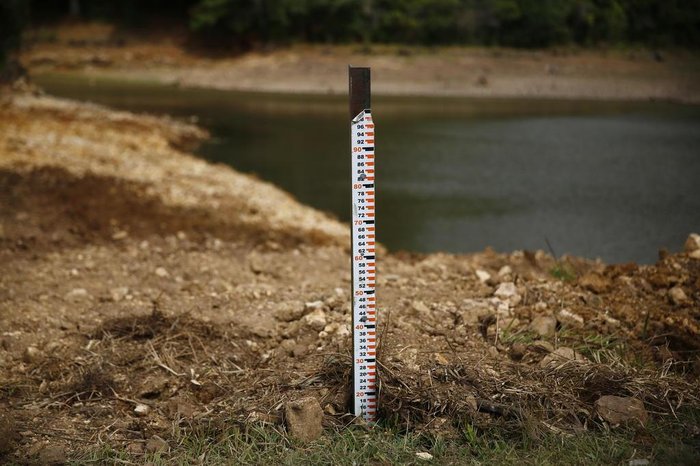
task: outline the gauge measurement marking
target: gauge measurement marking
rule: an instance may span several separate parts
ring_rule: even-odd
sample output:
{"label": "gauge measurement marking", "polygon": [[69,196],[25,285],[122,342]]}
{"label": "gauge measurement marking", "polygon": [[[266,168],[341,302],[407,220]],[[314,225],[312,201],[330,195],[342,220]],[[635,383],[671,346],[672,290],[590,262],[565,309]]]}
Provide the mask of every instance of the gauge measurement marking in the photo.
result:
{"label": "gauge measurement marking", "polygon": [[351,122],[352,174],[352,191],[353,213],[352,223],[353,319],[353,352],[354,414],[370,422],[376,421],[377,413],[377,379],[376,356],[377,341],[376,330],[376,297],[375,293],[376,271],[375,189],[374,180],[375,175],[374,148],[375,137],[373,120],[370,109],[364,109]]}

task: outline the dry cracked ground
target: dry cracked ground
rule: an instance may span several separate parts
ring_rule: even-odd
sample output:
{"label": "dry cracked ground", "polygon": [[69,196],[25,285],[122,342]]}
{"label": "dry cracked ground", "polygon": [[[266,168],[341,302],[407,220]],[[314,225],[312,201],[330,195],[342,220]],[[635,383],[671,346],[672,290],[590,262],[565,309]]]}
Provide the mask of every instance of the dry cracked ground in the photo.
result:
{"label": "dry cracked ground", "polygon": [[[348,227],[299,203],[273,186],[225,167],[205,163],[186,152],[207,134],[183,123],[17,92],[2,96],[0,109],[0,456],[19,463],[58,463],[105,444],[134,454],[174,449],[173,434],[202,424],[266,423],[283,429],[286,404],[310,396],[320,408],[317,421],[330,430],[354,422],[347,409],[351,366]],[[577,258],[556,259],[540,251],[454,255],[380,254],[379,267],[381,415],[410,430],[431,430],[449,437],[459,423],[519,430],[536,439],[542,432],[568,434],[629,424],[643,430],[645,423],[698,407],[700,357],[700,236],[690,236],[682,254],[661,253],[657,265],[609,265]],[[684,436],[698,445],[700,427],[687,423]]]}

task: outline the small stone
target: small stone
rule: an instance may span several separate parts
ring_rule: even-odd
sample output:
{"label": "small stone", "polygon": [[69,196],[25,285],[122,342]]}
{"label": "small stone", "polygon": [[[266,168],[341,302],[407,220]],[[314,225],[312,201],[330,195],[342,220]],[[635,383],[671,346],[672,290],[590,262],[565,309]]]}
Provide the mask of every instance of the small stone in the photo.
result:
{"label": "small stone", "polygon": [[336,321],[325,326],[323,330],[325,332],[328,334],[334,334],[338,328],[340,326],[339,325]]}
{"label": "small stone", "polygon": [[327,404],[324,409],[324,412],[327,414],[332,415],[332,416],[337,414],[337,412],[335,409],[332,404]]}
{"label": "small stone", "polygon": [[90,296],[86,289],[82,288],[75,288],[68,292],[64,297],[65,300],[73,302],[84,301],[89,300]]}
{"label": "small stone", "polygon": [[145,452],[144,445],[142,442],[131,442],[133,443],[129,443],[126,447],[127,452],[132,455],[141,455]]}
{"label": "small stone", "polygon": [[306,302],[304,306],[307,311],[310,311],[322,309],[324,305],[323,301],[317,300],[319,301],[307,302]]}
{"label": "small stone", "polygon": [[110,296],[113,302],[118,302],[122,300],[128,295],[129,291],[130,290],[126,287],[119,287],[115,288],[110,289]]}
{"label": "small stone", "polygon": [[159,436],[155,435],[149,439],[146,443],[145,447],[145,451],[151,453],[155,453],[164,452],[168,450],[169,446],[167,442]]}
{"label": "small stone", "polygon": [[39,362],[44,357],[44,353],[34,346],[28,346],[23,353],[22,358],[25,363],[32,364]]}
{"label": "small stone", "polygon": [[307,354],[309,350],[307,345],[300,344],[296,344],[292,350],[292,354],[295,358],[299,358],[302,357]]}
{"label": "small stone", "polygon": [[249,415],[247,421],[252,422],[257,422],[265,424],[277,424],[278,420],[278,416],[274,414],[270,414],[263,412],[256,411],[252,411]]}
{"label": "small stone", "polygon": [[322,430],[323,412],[319,403],[314,397],[307,397],[286,403],[284,410],[285,420],[288,432],[291,437],[304,443],[312,441],[320,437]]}
{"label": "small stone", "polygon": [[478,411],[478,408],[479,404],[475,396],[473,395],[466,395],[464,399],[464,404],[470,408],[472,412],[474,412]]}
{"label": "small stone", "polygon": [[300,319],[304,315],[305,311],[305,305],[298,301],[287,301],[280,303],[274,312],[274,315],[277,320],[284,322],[291,322]]}
{"label": "small stone", "polygon": [[304,318],[305,323],[315,330],[320,331],[324,329],[327,324],[326,314],[320,309],[316,309],[316,310],[308,314]]}
{"label": "small stone", "polygon": [[689,257],[693,259],[700,259],[700,249],[693,251],[689,253]]}
{"label": "small stone", "polygon": [[342,338],[345,337],[350,336],[351,332],[349,326],[346,324],[341,324],[336,333],[337,336]]}
{"label": "small stone", "polygon": [[542,353],[552,353],[554,350],[554,346],[550,342],[543,340],[536,340],[530,344],[530,348],[535,351]]}
{"label": "small stone", "polygon": [[691,233],[687,239],[684,245],[684,249],[686,253],[691,253],[695,251],[700,251],[700,234],[695,233]]}
{"label": "small stone", "polygon": [[513,360],[518,361],[522,359],[525,356],[527,348],[525,344],[519,343],[515,343],[511,346],[510,351],[510,355]]}
{"label": "small stone", "polygon": [[596,412],[604,420],[614,426],[629,422],[638,423],[642,426],[645,426],[648,420],[648,414],[642,401],[636,398],[607,395],[599,398],[595,403]]}
{"label": "small stone", "polygon": [[651,464],[649,459],[641,458],[636,458],[638,459],[633,459],[629,460],[629,466],[647,466]]}
{"label": "small stone", "polygon": [[148,405],[142,404],[137,404],[135,408],[134,407],[134,412],[137,416],[141,417],[145,417],[146,416],[150,413],[151,409]]}
{"label": "small stone", "polygon": [[411,307],[415,312],[422,313],[426,313],[430,312],[430,310],[424,302],[417,300],[411,303]]}
{"label": "small stone", "polygon": [[675,286],[669,290],[668,295],[671,302],[675,305],[679,306],[688,303],[689,301],[687,296],[683,289],[679,286]]}
{"label": "small stone", "polygon": [[339,323],[332,323],[327,325],[324,329],[325,332],[330,335],[334,335],[338,337],[344,337],[350,335],[349,327],[345,324]]}
{"label": "small stone", "polygon": [[159,267],[155,269],[155,274],[159,277],[164,278],[169,276],[169,272],[163,267]]}
{"label": "small stone", "polygon": [[506,266],[501,267],[498,272],[498,276],[502,278],[504,277],[511,276],[513,272],[511,267],[508,265],[504,265]]}
{"label": "small stone", "polygon": [[43,351],[48,354],[52,354],[59,350],[62,346],[61,342],[57,341],[54,340],[49,342],[45,345],[44,346]]}
{"label": "small stone", "polygon": [[439,353],[434,353],[433,355],[433,359],[435,363],[442,366],[446,366],[449,365],[449,361],[443,354]]}
{"label": "small stone", "polygon": [[608,326],[612,328],[618,328],[621,324],[620,320],[613,318],[606,314],[602,316]]}
{"label": "small stone", "polygon": [[611,286],[611,281],[607,278],[596,272],[589,272],[584,275],[578,280],[578,284],[582,287],[597,294],[603,293],[609,290]]}
{"label": "small stone", "polygon": [[418,452],[417,451],[416,456],[419,460],[426,461],[430,461],[433,459],[433,455],[427,452]]}
{"label": "small stone", "polygon": [[477,269],[475,272],[476,275],[478,280],[482,283],[486,283],[487,281],[491,279],[491,275],[487,272],[483,270]]}
{"label": "small stone", "polygon": [[569,362],[579,362],[586,361],[585,357],[571,348],[565,347],[560,347],[550,354],[546,356],[540,363],[540,367],[552,369]]}
{"label": "small stone", "polygon": [[293,351],[296,345],[296,344],[295,340],[291,339],[284,339],[280,344],[280,348],[285,351],[289,356],[293,355]]}
{"label": "small stone", "polygon": [[528,327],[529,330],[535,333],[540,336],[544,337],[548,337],[552,336],[556,333],[556,329],[557,321],[554,317],[550,316],[539,316],[532,320],[532,321]]}
{"label": "small stone", "polygon": [[64,447],[59,445],[47,445],[39,450],[38,455],[38,460],[40,464],[45,465],[61,465],[66,463],[67,459],[66,451]]}
{"label": "small stone", "polygon": [[505,298],[509,298],[518,294],[517,288],[513,282],[505,282],[500,284],[494,293],[494,296]]}
{"label": "small stone", "polygon": [[123,230],[121,230],[116,232],[112,235],[112,239],[117,241],[125,239],[128,237],[128,232]]}
{"label": "small stone", "polygon": [[17,434],[17,431],[14,419],[10,415],[0,412],[0,457],[5,454],[10,453],[15,448],[15,444],[14,440]]}
{"label": "small stone", "polygon": [[567,309],[561,309],[557,314],[557,320],[561,323],[567,325],[576,327],[580,327],[584,325],[584,319],[579,315],[572,312]]}
{"label": "small stone", "polygon": [[516,285],[512,282],[505,282],[500,284],[494,293],[494,296],[504,301],[508,301],[511,305],[515,306],[521,301],[521,297],[518,292]]}

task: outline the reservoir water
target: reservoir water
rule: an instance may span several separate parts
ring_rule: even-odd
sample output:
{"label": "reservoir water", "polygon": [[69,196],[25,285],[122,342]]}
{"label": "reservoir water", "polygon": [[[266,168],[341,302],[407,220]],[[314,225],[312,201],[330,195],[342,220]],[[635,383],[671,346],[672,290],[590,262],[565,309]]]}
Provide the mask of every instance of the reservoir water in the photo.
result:
{"label": "reservoir water", "polygon": [[[557,256],[565,253],[613,262],[654,263],[659,249],[679,250],[689,232],[700,232],[700,107],[656,102],[606,102],[545,100],[386,97],[374,97],[373,113],[376,122],[378,239],[392,250],[470,252],[492,247],[500,251],[547,249],[548,240]],[[176,88],[164,85],[89,79],[84,77],[54,74],[36,78],[49,94],[100,103],[127,110],[196,118],[214,136],[197,151],[202,158],[231,165],[240,172],[253,173],[293,194],[300,201],[347,221],[350,215],[349,142],[346,96],[262,94]]]}

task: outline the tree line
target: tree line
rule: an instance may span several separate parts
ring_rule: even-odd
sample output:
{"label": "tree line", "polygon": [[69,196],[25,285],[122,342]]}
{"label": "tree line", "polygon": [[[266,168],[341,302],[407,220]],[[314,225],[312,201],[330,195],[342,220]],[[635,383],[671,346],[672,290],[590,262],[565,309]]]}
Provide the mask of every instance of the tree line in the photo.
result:
{"label": "tree line", "polygon": [[220,45],[246,47],[269,43],[310,42],[337,43],[351,42],[413,44],[419,45],[450,44],[523,47],[544,47],[567,44],[586,46],[626,44],[639,44],[654,47],[680,47],[696,48],[700,43],[700,0],[0,0],[0,62],[8,51],[18,45],[21,29],[29,24],[56,21],[71,16],[83,19],[100,19],[138,28],[153,20],[165,20],[187,25],[193,38]]}
{"label": "tree line", "polygon": [[576,44],[584,46],[624,44],[640,44],[657,47],[679,46],[694,47],[700,44],[700,0],[201,0],[194,3],[188,13],[191,29],[202,34],[225,36],[232,33],[238,40],[254,42],[299,40],[313,42],[340,42],[357,41],[427,45],[436,44],[462,44],[522,47],[543,47],[565,44]]}

